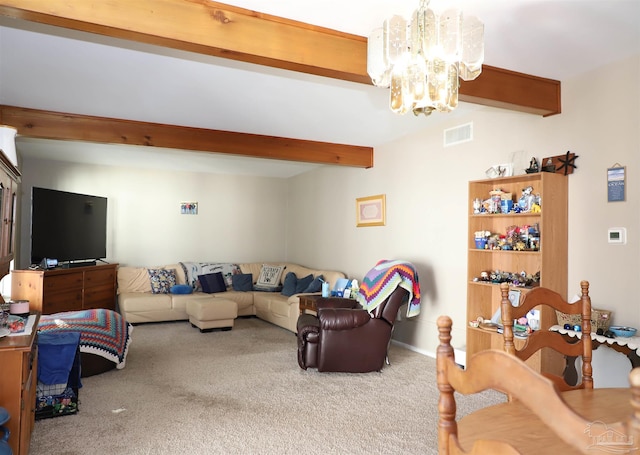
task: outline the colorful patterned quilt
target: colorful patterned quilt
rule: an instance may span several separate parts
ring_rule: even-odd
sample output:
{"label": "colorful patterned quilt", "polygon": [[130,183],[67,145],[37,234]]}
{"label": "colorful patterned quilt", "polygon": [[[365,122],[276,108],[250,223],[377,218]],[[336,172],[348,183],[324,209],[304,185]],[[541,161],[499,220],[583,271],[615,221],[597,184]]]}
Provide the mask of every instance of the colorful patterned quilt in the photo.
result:
{"label": "colorful patterned quilt", "polygon": [[407,310],[407,317],[412,317],[417,316],[420,312],[420,303],[421,299],[420,286],[416,269],[410,262],[397,260],[392,261],[386,260],[382,260],[372,269],[365,276],[357,294],[356,299],[361,306],[371,312],[375,309],[390,296],[393,291],[399,286],[409,292],[409,302]]}
{"label": "colorful patterned quilt", "polygon": [[115,363],[118,369],[124,368],[128,349],[131,339],[132,326],[119,314],[107,309],[94,309],[90,310],[73,311],[41,316],[38,326],[38,332],[80,332],[80,352],[96,354]]}

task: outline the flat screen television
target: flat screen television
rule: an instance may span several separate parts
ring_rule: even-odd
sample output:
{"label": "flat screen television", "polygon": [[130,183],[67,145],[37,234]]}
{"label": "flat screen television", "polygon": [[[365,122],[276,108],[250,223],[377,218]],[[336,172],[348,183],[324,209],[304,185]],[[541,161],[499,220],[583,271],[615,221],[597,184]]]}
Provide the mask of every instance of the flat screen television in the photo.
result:
{"label": "flat screen television", "polygon": [[107,198],[43,188],[33,187],[32,191],[31,224],[31,264],[39,264],[44,258],[55,259],[60,263],[69,263],[87,261],[106,258],[107,207]]}

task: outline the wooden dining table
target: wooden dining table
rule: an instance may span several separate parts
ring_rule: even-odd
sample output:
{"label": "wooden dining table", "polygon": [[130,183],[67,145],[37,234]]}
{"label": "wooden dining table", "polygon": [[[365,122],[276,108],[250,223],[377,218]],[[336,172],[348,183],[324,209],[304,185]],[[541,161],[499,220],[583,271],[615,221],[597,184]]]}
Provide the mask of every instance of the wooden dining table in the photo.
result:
{"label": "wooden dining table", "polygon": [[[554,422],[543,422],[519,401],[511,401],[483,408],[460,419],[458,423],[458,435],[461,446],[466,450],[470,450],[476,439],[492,439],[504,441],[513,446],[523,454],[545,455],[550,454],[580,454],[580,452],[563,441],[552,429]],[[607,443],[597,437],[613,432],[606,425],[629,419],[632,413],[631,388],[597,388],[574,390],[560,393],[568,406],[590,423],[585,428],[584,438],[585,450],[589,453],[612,453],[626,455],[639,453],[640,441],[635,441],[625,435],[615,434],[616,443]]]}

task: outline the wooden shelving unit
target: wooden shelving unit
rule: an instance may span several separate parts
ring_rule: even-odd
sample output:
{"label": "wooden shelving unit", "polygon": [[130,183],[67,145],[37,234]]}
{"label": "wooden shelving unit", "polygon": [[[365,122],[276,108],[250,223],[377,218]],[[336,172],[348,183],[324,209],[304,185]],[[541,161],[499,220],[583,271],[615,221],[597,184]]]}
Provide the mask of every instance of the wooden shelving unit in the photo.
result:
{"label": "wooden shelving unit", "polygon": [[[475,320],[480,316],[489,320],[500,306],[501,296],[499,284],[473,280],[484,271],[525,272],[529,274],[540,272],[540,285],[553,290],[566,297],[567,290],[568,196],[568,176],[543,172],[534,174],[475,181],[469,182],[469,190],[467,315],[469,320]],[[509,226],[533,225],[538,224],[540,235],[539,249],[534,251],[496,250],[476,249],[474,233],[478,231],[489,231],[493,233],[505,233]],[[473,214],[473,202],[474,198],[489,199],[491,191],[499,189],[512,195],[515,207],[524,187],[533,186],[533,194],[540,194],[541,211],[536,213]],[[503,349],[502,335],[496,332],[468,326],[466,351],[467,361],[476,353],[488,349]],[[544,351],[527,362],[538,371],[562,371],[563,359],[552,351]],[[546,329],[557,322],[556,315],[548,308],[541,309],[541,329]],[[524,297],[529,288],[516,287]]]}

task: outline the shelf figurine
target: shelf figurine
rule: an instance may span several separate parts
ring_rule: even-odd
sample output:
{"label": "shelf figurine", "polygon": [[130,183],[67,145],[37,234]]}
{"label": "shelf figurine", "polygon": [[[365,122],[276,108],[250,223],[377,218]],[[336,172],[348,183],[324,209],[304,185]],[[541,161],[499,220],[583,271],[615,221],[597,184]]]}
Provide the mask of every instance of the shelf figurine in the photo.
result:
{"label": "shelf figurine", "polygon": [[533,186],[528,186],[522,190],[522,195],[519,200],[518,205],[522,212],[529,212],[531,209],[535,200],[535,196],[531,193],[533,193]]}
{"label": "shelf figurine", "polygon": [[538,173],[539,171],[539,166],[537,161],[535,157],[532,157],[529,168],[524,171],[528,174],[534,173]]}

